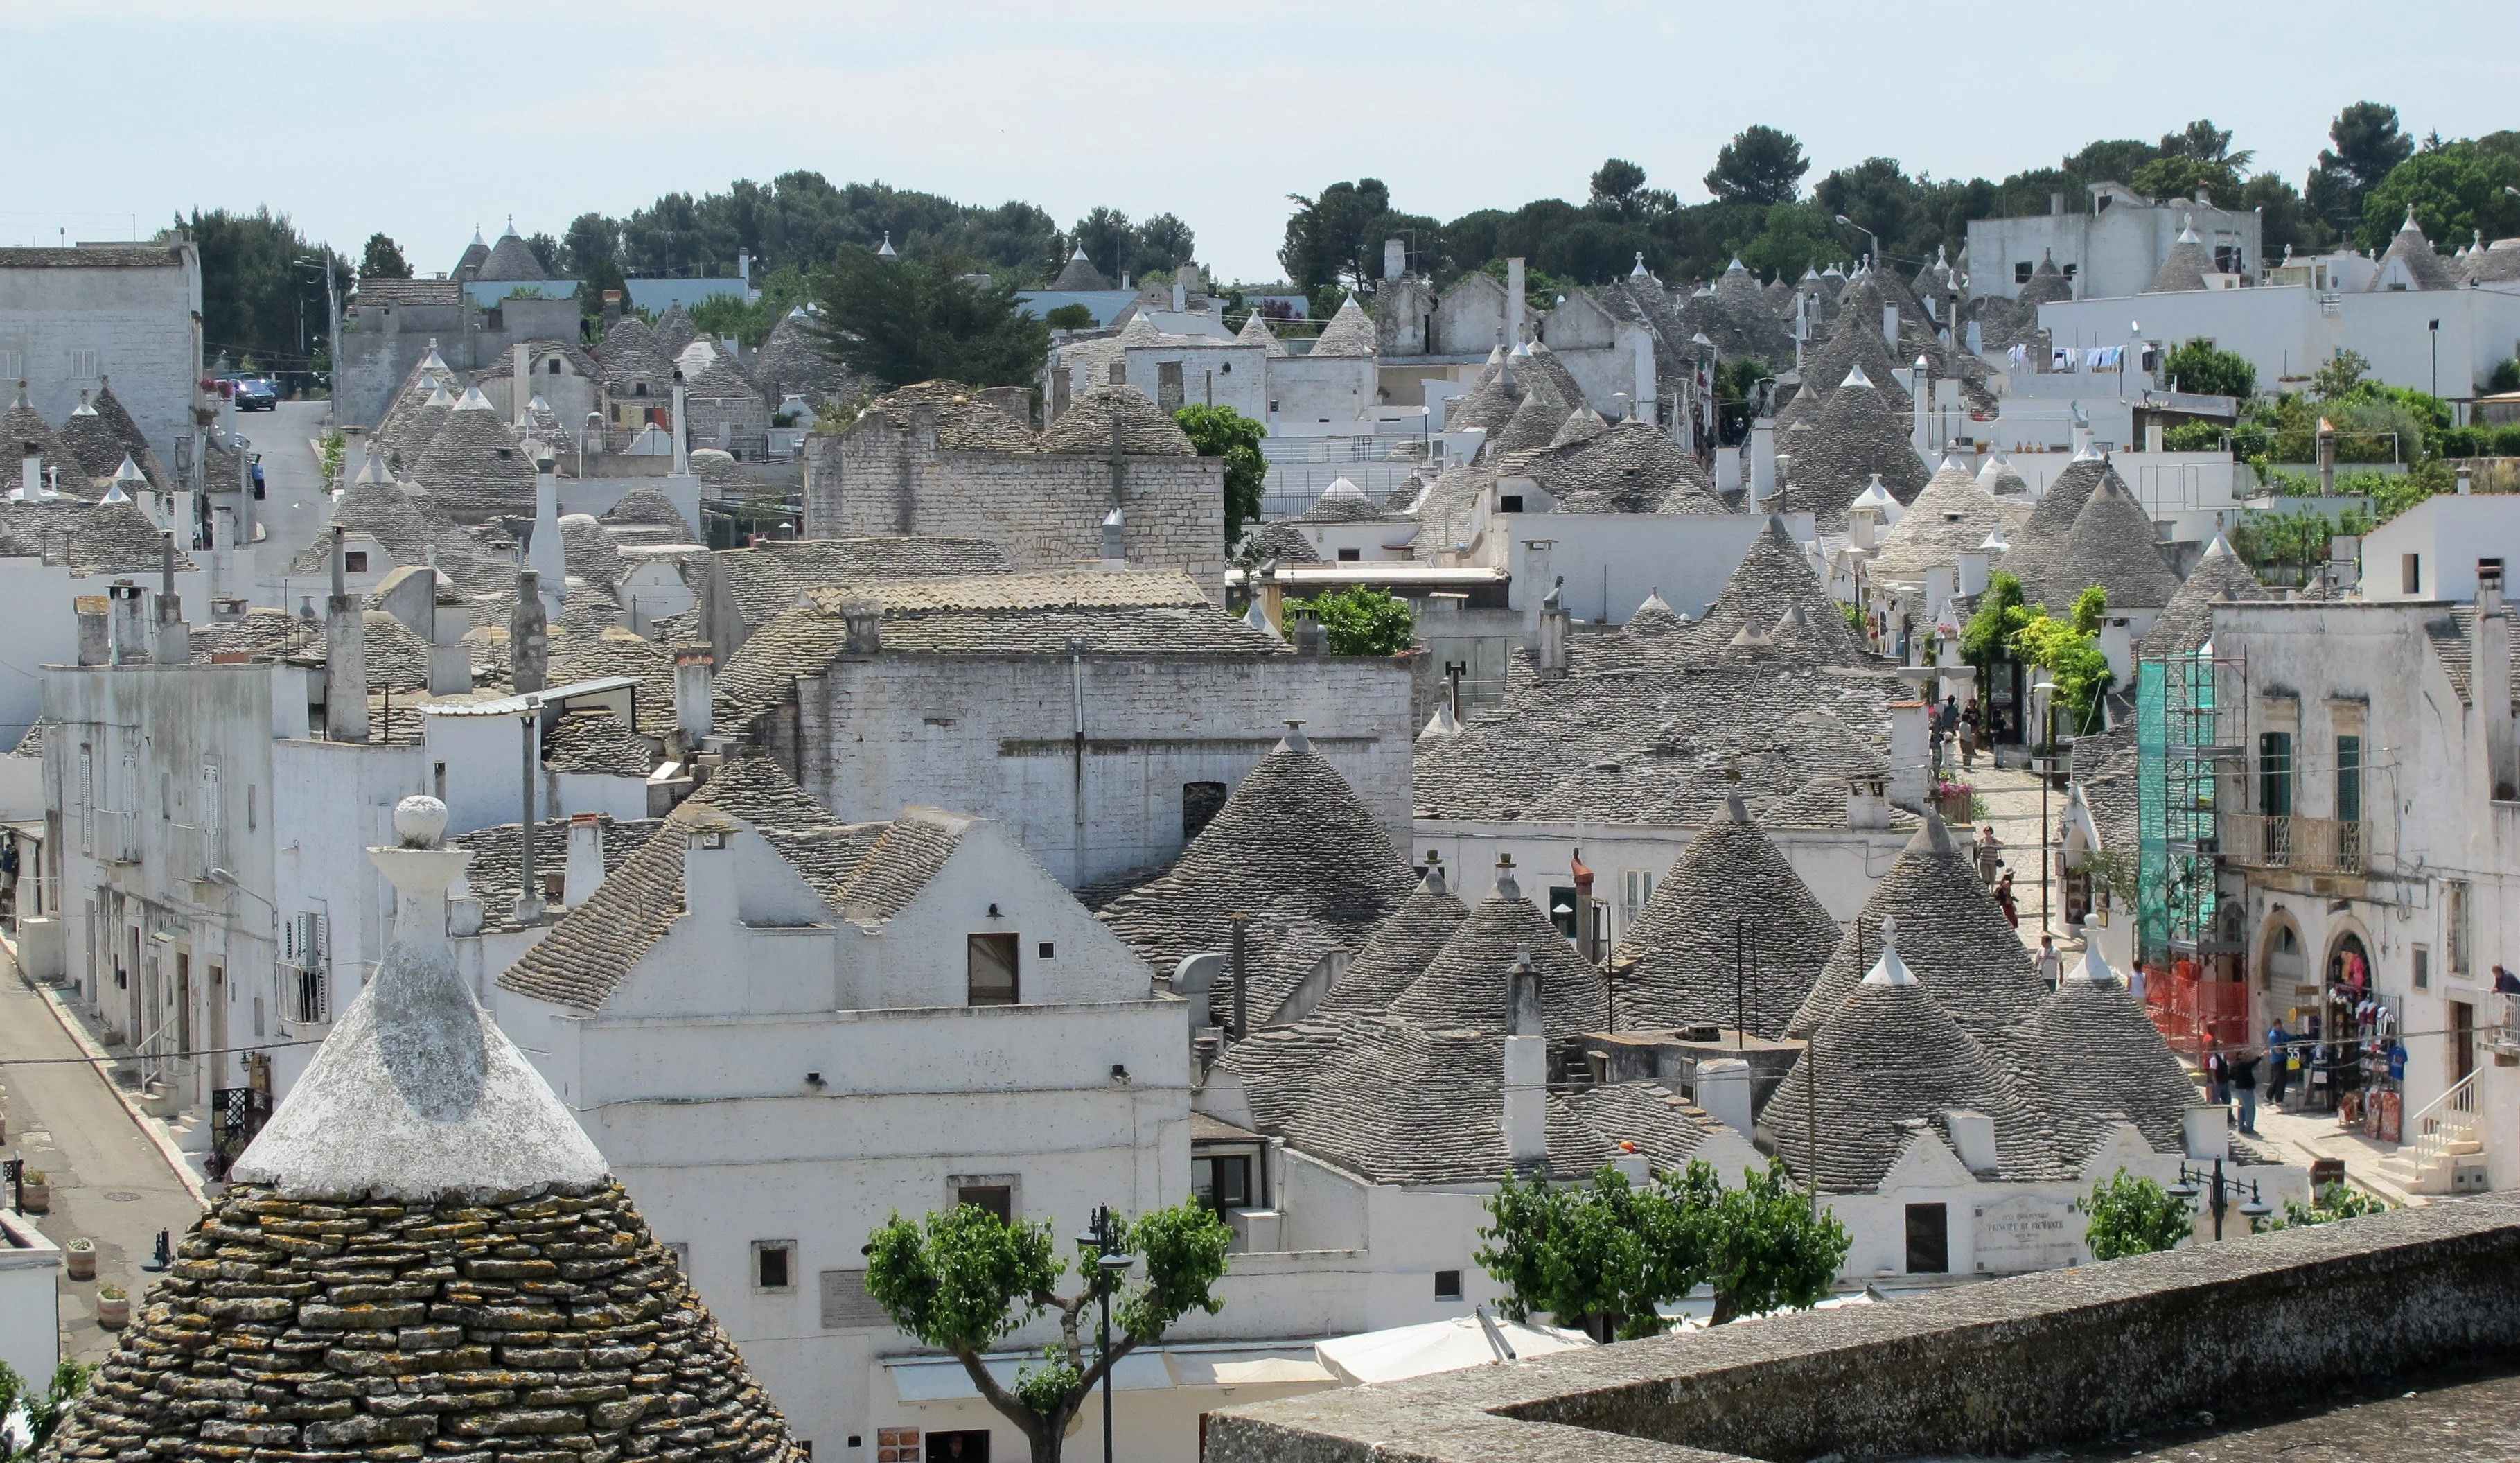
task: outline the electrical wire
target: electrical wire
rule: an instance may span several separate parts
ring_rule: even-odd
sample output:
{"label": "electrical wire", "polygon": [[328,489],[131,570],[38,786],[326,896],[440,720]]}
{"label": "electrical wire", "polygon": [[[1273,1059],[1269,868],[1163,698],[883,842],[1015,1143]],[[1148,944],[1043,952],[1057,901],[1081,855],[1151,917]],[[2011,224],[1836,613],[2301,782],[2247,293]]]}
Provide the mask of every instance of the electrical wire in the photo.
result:
{"label": "electrical wire", "polygon": [[168,1052],[131,1053],[121,1056],[52,1058],[0,1058],[0,1067],[25,1067],[51,1065],[86,1065],[94,1067],[119,1063],[252,1053],[322,1044],[322,1038],[259,1043],[248,1046]]}

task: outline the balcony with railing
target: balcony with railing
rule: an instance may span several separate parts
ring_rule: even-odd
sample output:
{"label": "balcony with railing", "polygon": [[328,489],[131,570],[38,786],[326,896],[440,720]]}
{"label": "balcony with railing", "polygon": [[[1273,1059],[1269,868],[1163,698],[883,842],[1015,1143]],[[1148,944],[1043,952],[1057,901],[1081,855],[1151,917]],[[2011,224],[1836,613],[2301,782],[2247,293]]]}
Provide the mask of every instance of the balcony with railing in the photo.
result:
{"label": "balcony with railing", "polygon": [[2361,874],[2367,868],[2370,824],[2366,820],[2324,818],[2298,815],[2225,812],[2220,815],[2220,852],[2228,863],[2245,868],[2283,869],[2321,874]]}

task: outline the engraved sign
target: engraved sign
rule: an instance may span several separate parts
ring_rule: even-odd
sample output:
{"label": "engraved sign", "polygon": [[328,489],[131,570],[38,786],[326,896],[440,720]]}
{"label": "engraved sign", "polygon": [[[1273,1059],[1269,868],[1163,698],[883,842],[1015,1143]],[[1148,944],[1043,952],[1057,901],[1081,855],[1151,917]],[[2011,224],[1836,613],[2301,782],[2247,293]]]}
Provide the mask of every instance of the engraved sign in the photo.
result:
{"label": "engraved sign", "polygon": [[1974,1206],[1976,1272],[2005,1274],[2068,1266],[2080,1260],[2082,1225],[2066,1201],[2023,1195]]}

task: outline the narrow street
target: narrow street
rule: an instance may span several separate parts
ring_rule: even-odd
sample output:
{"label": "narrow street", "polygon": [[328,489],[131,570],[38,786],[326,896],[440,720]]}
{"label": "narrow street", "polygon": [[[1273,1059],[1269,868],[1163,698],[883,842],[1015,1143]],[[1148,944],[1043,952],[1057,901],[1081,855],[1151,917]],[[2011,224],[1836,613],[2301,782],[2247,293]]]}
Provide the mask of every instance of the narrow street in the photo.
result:
{"label": "narrow street", "polygon": [[329,589],[325,575],[291,575],[290,563],[329,521],[333,507],[319,462],[309,443],[325,435],[329,402],[315,400],[280,402],[271,413],[241,417],[237,429],[249,438],[265,472],[266,496],[255,505],[256,520],[265,535],[253,552],[254,603],[296,611],[298,599],[312,594],[319,600]]}
{"label": "narrow street", "polygon": [[109,1088],[110,1077],[86,1061],[44,998],[22,982],[12,960],[0,958],[0,1111],[6,1111],[8,1151],[47,1176],[51,1191],[51,1212],[34,1218],[44,1233],[63,1247],[83,1236],[96,1243],[97,1280],[61,1283],[61,1310],[65,1356],[93,1362],[112,1350],[116,1338],[95,1324],[95,1296],[100,1284],[119,1284],[138,1302],[152,1277],[138,1268],[151,1257],[160,1229],[179,1236],[202,1212],[190,1192]]}

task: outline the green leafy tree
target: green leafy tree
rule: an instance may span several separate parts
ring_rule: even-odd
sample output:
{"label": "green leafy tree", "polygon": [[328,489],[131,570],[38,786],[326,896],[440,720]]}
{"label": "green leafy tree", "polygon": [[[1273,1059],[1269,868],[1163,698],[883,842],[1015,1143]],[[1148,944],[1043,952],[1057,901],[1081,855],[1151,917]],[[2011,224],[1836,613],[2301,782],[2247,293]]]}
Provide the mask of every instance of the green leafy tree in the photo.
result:
{"label": "green leafy tree", "polygon": [[206,352],[240,358],[249,355],[267,366],[302,370],[322,348],[329,311],[324,269],[332,268],[337,289],[347,294],[353,281],[349,262],[305,240],[287,217],[259,207],[250,213],[215,209],[176,218],[176,226],[191,233],[201,255],[202,306],[202,330]]}
{"label": "green leafy tree", "polygon": [[2261,248],[2267,259],[2281,258],[2288,249],[2305,253],[2325,247],[2335,235],[2307,204],[2301,192],[2283,177],[2272,172],[2262,172],[2247,179],[2241,188],[2236,206],[2243,211],[2255,211],[2260,218]]}
{"label": "green leafy tree", "polygon": [[1764,206],[1794,201],[1799,195],[1799,182],[1810,166],[1796,138],[1778,129],[1755,123],[1736,134],[1719,152],[1714,166],[1702,181],[1718,202]]}
{"label": "green leafy tree", "polygon": [[1332,284],[1361,287],[1377,272],[1380,233],[1374,224],[1390,210],[1388,186],[1371,177],[1352,182],[1333,183],[1312,198],[1289,195],[1296,210],[1289,216],[1278,257],[1289,281],[1308,294]]}
{"label": "green leafy tree", "polygon": [[1125,212],[1106,206],[1097,206],[1076,223],[1071,233],[1075,247],[1082,250],[1091,263],[1116,288],[1123,270],[1135,269],[1135,228]]}
{"label": "green leafy tree", "polygon": [[1224,459],[1225,535],[1229,547],[1240,539],[1244,525],[1259,519],[1267,468],[1259,443],[1267,435],[1265,427],[1227,406],[1196,404],[1180,407],[1173,415],[1200,455]]}
{"label": "green leafy tree", "polygon": [[2366,100],[2345,108],[2332,122],[2329,134],[2334,147],[2320,151],[2305,191],[2306,202],[2335,233],[2351,237],[2360,233],[2364,215],[2364,196],[2415,151],[2413,141],[2403,134],[2396,108]]}
{"label": "green leafy tree", "polygon": [[2420,151],[2391,170],[2363,199],[2360,238],[2366,249],[2385,249],[2409,212],[2435,247],[2465,245],[2476,232],[2490,240],[2520,228],[2520,202],[2503,189],[2520,185],[2520,157],[2481,151],[2474,142],[2462,140]]}
{"label": "green leafy tree", "polygon": [[2242,190],[2239,172],[2230,165],[2184,156],[2164,156],[2138,169],[2128,184],[2138,192],[2160,202],[2193,197],[2201,187],[2215,200],[2233,200]]}
{"label": "green leafy tree", "polygon": [[931,380],[954,380],[977,387],[1029,384],[1038,371],[1048,345],[1048,326],[1020,310],[1012,278],[984,286],[969,278],[965,261],[949,255],[885,259],[865,249],[851,249],[813,276],[811,290],[821,317],[810,329],[828,354],[856,373],[899,387]]}
{"label": "green leafy tree", "polygon": [[565,277],[562,266],[563,252],[562,243],[549,232],[538,232],[526,237],[523,241],[547,276]]}
{"label": "green leafy tree", "polygon": [[2312,392],[2318,397],[2333,398],[2345,396],[2352,392],[2370,368],[2368,359],[2350,349],[2339,349],[2329,360],[2321,364],[2314,373],[2311,386]]}
{"label": "green leafy tree", "polygon": [[413,277],[413,270],[396,242],[381,232],[371,234],[364,247],[357,277],[361,279],[408,279]]}
{"label": "green leafy tree", "polygon": [[2494,367],[2487,380],[2486,389],[2489,393],[2499,394],[2520,390],[2520,357],[2507,357]]}
{"label": "green leafy tree", "polygon": [[2022,586],[2016,575],[1998,570],[1991,575],[1988,589],[1981,595],[1978,608],[1961,632],[1962,659],[1979,669],[1981,685],[1993,686],[1992,665],[2006,654],[2013,638],[2034,617],[2024,602]]}
{"label": "green leafy tree", "polygon": [[2192,1233],[2193,1216],[2186,1202],[2151,1178],[2134,1175],[2122,1168],[2110,1179],[2098,1185],[2076,1206],[2089,1216],[2086,1240],[2093,1258],[2103,1260],[2173,1249]]}
{"label": "green leafy tree", "polygon": [[2060,620],[2043,612],[2036,614],[2012,635],[2011,648],[2018,661],[2048,670],[2054,682],[2059,705],[2068,716],[2068,726],[2078,734],[2095,729],[2100,721],[2099,701],[2114,679],[2096,634],[2107,608],[2104,588],[2092,584],[2078,596],[2067,619]]}
{"label": "green leafy tree", "polygon": [[1712,1325],[1782,1307],[1808,1307],[1826,1294],[1851,1242],[1834,1213],[1813,1214],[1808,1196],[1797,1192],[1781,1163],[1772,1160],[1766,1170],[1747,1170],[1739,1188],[1725,1188],[1712,1166],[1700,1161],[1637,1187],[1614,1168],[1604,1167],[1587,1185],[1552,1187],[1544,1176],[1526,1181],[1508,1175],[1487,1202],[1491,1223],[1479,1232],[1488,1243],[1475,1257],[1508,1292],[1500,1308],[1518,1321],[1543,1312],[1605,1341],[1659,1335],[1669,1327],[1657,1309],[1706,1283],[1713,1291]]}
{"label": "green leafy tree", "polygon": [[1093,311],[1083,303],[1069,303],[1053,308],[1043,318],[1046,327],[1053,330],[1089,330],[1095,328],[1097,322]]}
{"label": "green leafy tree", "polygon": [[2256,393],[2255,370],[2248,358],[2236,352],[2219,349],[2211,337],[2198,337],[2181,343],[2168,352],[2163,363],[2165,378],[2176,381],[2179,390],[2231,396],[2245,401]]}
{"label": "green leafy tree", "polygon": [[1323,593],[1311,598],[1286,601],[1289,612],[1308,612],[1322,622],[1328,634],[1328,649],[1331,655],[1388,657],[1409,649],[1414,641],[1415,616],[1407,601],[1379,589],[1359,585],[1340,591]]}
{"label": "green leafy tree", "polygon": [[[47,1388],[38,1393],[4,1362],[0,1362],[0,1463],[30,1463],[42,1453],[72,1400],[86,1389],[92,1368],[76,1361],[59,1361]],[[20,1447],[10,1423],[22,1410],[26,1445]]]}
{"label": "green leafy tree", "polygon": [[[1156,1344],[1180,1318],[1194,1309],[1214,1314],[1224,1306],[1213,1288],[1226,1272],[1233,1232],[1213,1212],[1193,1201],[1122,1222],[1122,1245],[1140,1260],[1128,1278],[1114,1280],[1088,1250],[1072,1263],[1058,1256],[1050,1221],[1011,1222],[967,1204],[912,1221],[896,1213],[870,1239],[866,1282],[869,1293],[901,1332],[957,1356],[985,1400],[1026,1436],[1033,1463],[1058,1463],[1066,1428],[1111,1367],[1137,1349]],[[1060,1339],[1045,1348],[1041,1365],[1021,1368],[1011,1390],[991,1376],[983,1359],[989,1349],[1047,1311],[1057,1316]],[[1117,1331],[1109,1349],[1089,1357],[1087,1314],[1109,1295]],[[1053,1289],[1071,1267],[1079,1277],[1076,1289],[1062,1297]]]}

